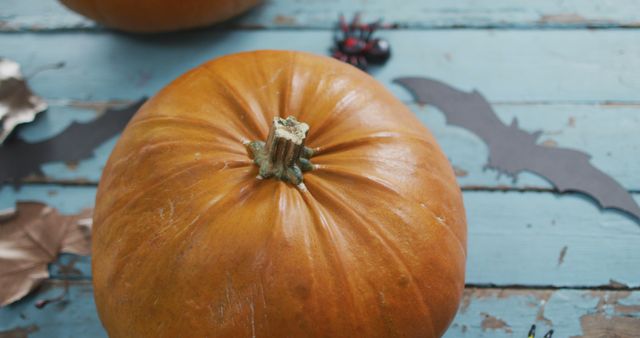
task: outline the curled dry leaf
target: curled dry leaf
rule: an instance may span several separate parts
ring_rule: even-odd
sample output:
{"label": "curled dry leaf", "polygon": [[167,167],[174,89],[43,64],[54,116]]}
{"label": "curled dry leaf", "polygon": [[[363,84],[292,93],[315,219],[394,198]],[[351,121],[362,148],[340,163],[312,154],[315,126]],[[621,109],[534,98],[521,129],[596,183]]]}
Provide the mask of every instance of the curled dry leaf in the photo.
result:
{"label": "curled dry leaf", "polygon": [[90,219],[92,210],[86,210],[76,215],[67,216],[59,214],[55,209],[41,203],[31,202],[22,202],[17,205],[17,212],[14,217],[0,222],[0,306],[4,306],[20,299],[27,294],[42,281],[49,277],[47,264],[55,260],[59,253],[63,252],[84,255],[90,254],[91,236]]}
{"label": "curled dry leaf", "polygon": [[37,96],[32,92],[20,70],[19,64],[9,59],[4,58],[0,58],[0,145],[5,140],[17,125],[30,122],[34,120],[37,114],[47,109],[47,105],[43,99]]}

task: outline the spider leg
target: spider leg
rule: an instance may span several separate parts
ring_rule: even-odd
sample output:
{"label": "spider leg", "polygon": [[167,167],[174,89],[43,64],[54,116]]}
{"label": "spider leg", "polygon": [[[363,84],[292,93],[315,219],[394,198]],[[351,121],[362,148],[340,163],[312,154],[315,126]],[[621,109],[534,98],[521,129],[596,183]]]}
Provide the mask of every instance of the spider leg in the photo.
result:
{"label": "spider leg", "polygon": [[349,63],[357,67],[358,67],[358,58],[356,56],[352,55],[348,57],[348,63]]}
{"label": "spider leg", "polygon": [[342,33],[343,33],[343,39],[346,40],[350,35],[350,28],[348,24],[346,22],[345,18],[343,14],[340,14],[339,19],[339,28]]}
{"label": "spider leg", "polygon": [[536,325],[534,325],[536,324],[532,325],[528,333],[528,338],[535,338]]}
{"label": "spider leg", "polygon": [[356,12],[353,17],[349,28],[351,35],[349,36],[353,36],[357,34],[356,33],[360,32],[361,34],[361,14],[360,12]]}
{"label": "spider leg", "polygon": [[349,28],[346,22],[345,18],[343,14],[340,14],[339,19],[339,27],[342,32],[347,33],[349,30]]}
{"label": "spider leg", "polygon": [[357,57],[358,62],[358,68],[363,69],[363,70],[367,68],[368,67],[368,63],[365,57],[360,55],[360,56]]}
{"label": "spider leg", "polygon": [[337,59],[344,62],[347,62],[348,57],[344,53],[339,50],[334,50],[332,56]]}
{"label": "spider leg", "polygon": [[368,42],[371,38],[374,32],[380,28],[382,24],[382,18],[381,18],[376,21],[368,25],[368,28],[366,36],[365,35],[364,40]]}
{"label": "spider leg", "polygon": [[357,27],[357,31],[359,40],[363,40],[365,38],[366,34],[369,29],[369,24],[365,23],[359,23]]}
{"label": "spider leg", "polygon": [[352,20],[350,24],[351,28],[354,29],[358,27],[360,25],[361,21],[361,14],[360,12],[356,12],[354,15]]}

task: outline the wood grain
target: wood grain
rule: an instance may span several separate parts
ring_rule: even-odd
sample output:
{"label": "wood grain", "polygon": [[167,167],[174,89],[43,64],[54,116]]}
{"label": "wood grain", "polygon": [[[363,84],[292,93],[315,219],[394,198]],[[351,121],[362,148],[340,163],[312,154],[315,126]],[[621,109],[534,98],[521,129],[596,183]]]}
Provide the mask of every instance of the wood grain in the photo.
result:
{"label": "wood grain", "polygon": [[[639,102],[640,87],[640,44],[635,30],[446,30],[430,31],[408,30],[384,32],[392,45],[394,55],[384,67],[371,70],[372,74],[402,100],[410,101],[410,94],[390,80],[402,76],[427,76],[444,81],[463,90],[479,89],[491,102],[593,103],[614,102]],[[24,73],[29,74],[43,66],[64,62],[64,68],[42,72],[29,80],[33,90],[46,99],[96,101],[118,99],[136,100],[142,96],[153,94],[184,72],[212,58],[236,52],[260,49],[285,49],[300,50],[327,55],[332,42],[332,33],[328,31],[225,31],[203,30],[162,36],[133,36],[106,32],[94,33],[79,31],[50,34],[0,34],[0,42],[4,55],[22,64]]]}
{"label": "wood grain", "polygon": [[[401,6],[385,0],[266,0],[263,5],[236,20],[227,23],[227,27],[251,29],[264,28],[326,29],[333,27],[339,13],[350,15],[358,11],[371,21],[383,16],[387,22],[396,24],[403,28],[431,29],[436,28],[509,28],[527,29],[536,28],[596,28],[639,27],[640,21],[636,14],[640,9],[638,2],[633,0],[598,0],[586,2],[579,0],[542,0],[538,1],[514,0],[476,1],[471,0],[453,1],[423,0],[404,0]],[[0,28],[4,31],[39,31],[81,29],[100,30],[100,27],[65,8],[56,1],[42,0],[4,0]]]}
{"label": "wood grain", "polygon": [[[640,251],[636,249],[640,239],[640,226],[625,216],[616,212],[600,212],[593,203],[580,195],[572,194],[560,196],[548,193],[526,192],[496,192],[468,191],[463,193],[467,212],[469,236],[466,284],[508,286],[513,285],[535,287],[612,287],[640,288],[640,270],[632,268],[640,265]],[[10,206],[17,200],[32,200],[45,202],[65,213],[76,213],[93,205],[95,187],[81,186],[36,185],[23,187],[19,190],[7,187],[0,190],[0,210]],[[85,257],[71,264],[71,256],[66,256],[50,268],[54,278],[90,279],[90,261]],[[63,273],[61,265],[74,273]],[[633,195],[640,201],[640,194]]]}
{"label": "wood grain", "polygon": [[[29,79],[37,93],[45,97],[53,107],[34,124],[21,129],[20,136],[32,141],[50,137],[72,122],[93,120],[106,102],[129,101],[152,94],[185,71],[213,57],[245,50],[265,48],[295,49],[327,54],[337,13],[349,15],[361,10],[367,20],[383,16],[386,22],[399,24],[399,29],[379,32],[392,43],[394,56],[385,67],[371,72],[407,104],[412,100],[406,91],[390,83],[392,78],[417,74],[439,79],[465,90],[478,89],[493,103],[500,118],[506,122],[517,116],[523,130],[543,130],[543,144],[581,149],[591,154],[593,163],[618,180],[640,200],[640,139],[637,132],[640,122],[640,47],[638,34],[640,3],[634,0],[515,0],[475,1],[406,0],[401,7],[386,0],[266,0],[263,6],[225,25],[198,31],[160,36],[135,36],[112,33],[65,9],[56,0],[3,0],[0,6],[0,44],[4,56],[16,59],[28,75],[57,62],[65,62],[63,69],[40,72]],[[463,187],[469,222],[468,286],[463,304],[446,337],[524,337],[531,323],[537,323],[541,332],[553,326],[557,337],[637,337],[640,330],[640,253],[636,246],[640,239],[640,226],[617,212],[601,212],[592,202],[579,194],[555,195],[544,180],[532,175],[521,175],[517,183],[482,170],[488,152],[480,140],[464,130],[447,126],[441,113],[432,108],[412,105],[413,112],[432,129],[454,166]],[[50,268],[53,278],[72,280],[67,300],[39,310],[32,305],[36,300],[61,294],[63,281],[50,281],[38,293],[13,306],[0,309],[0,337],[106,337],[94,311],[89,258],[63,254]],[[98,147],[95,158],[77,163],[52,163],[43,167],[47,177],[34,177],[23,188],[0,187],[0,210],[19,200],[43,201],[70,215],[93,205],[95,186],[104,163],[115,142],[115,138]]]}
{"label": "wood grain", "polygon": [[[578,290],[467,288],[457,316],[446,334],[444,338],[473,337],[485,338],[525,337],[530,325],[536,323],[539,333],[553,327],[558,337],[571,337],[588,338],[611,337],[628,338],[637,337],[637,331],[640,326],[640,291],[600,291]],[[40,291],[9,307],[0,309],[0,337],[15,337],[8,334],[25,333],[24,337],[34,338],[47,337],[106,337],[96,313],[92,295],[91,282],[83,281],[69,282],[68,293],[64,301],[47,305],[44,309],[35,309],[34,302],[38,300],[55,297],[64,292],[64,281],[49,281]]]}
{"label": "wood grain", "polygon": [[[581,150],[591,155],[593,164],[616,179],[630,191],[640,191],[640,163],[634,155],[640,153],[640,138],[619,138],[619,134],[633,135],[640,126],[640,104],[557,104],[501,103],[494,103],[495,111],[505,123],[510,123],[513,118],[517,118],[522,128],[528,131],[542,130],[541,143],[550,146],[564,147]],[[521,174],[516,182],[505,176],[499,177],[495,171],[483,170],[489,154],[487,148],[481,140],[466,130],[446,125],[443,114],[432,107],[408,104],[422,122],[430,128],[455,168],[460,185],[466,190],[487,190],[520,189],[536,190],[553,188],[546,180],[533,174]],[[18,135],[27,141],[34,142],[50,137],[60,132],[73,121],[86,122],[93,119],[107,107],[123,103],[86,102],[58,103],[54,102],[47,113],[43,114],[36,122],[20,128]],[[50,163],[43,166],[45,177],[30,177],[26,182],[37,183],[87,184],[97,184],[103,167],[117,139],[113,138],[96,149],[94,157],[77,163]]]}

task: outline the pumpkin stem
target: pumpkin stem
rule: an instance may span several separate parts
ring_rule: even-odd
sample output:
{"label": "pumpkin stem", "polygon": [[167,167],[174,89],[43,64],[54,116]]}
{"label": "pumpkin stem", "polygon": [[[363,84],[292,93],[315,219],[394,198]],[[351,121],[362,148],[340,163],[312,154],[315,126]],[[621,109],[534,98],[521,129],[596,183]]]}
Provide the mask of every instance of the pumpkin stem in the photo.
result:
{"label": "pumpkin stem", "polygon": [[314,169],[309,159],[313,154],[313,150],[303,145],[309,128],[307,124],[297,121],[294,116],[290,116],[285,119],[277,117],[274,118],[266,142],[258,141],[249,142],[248,146],[253,155],[254,163],[258,165],[259,169],[259,178],[266,178],[273,177],[297,185],[302,184],[303,177],[302,172]]}

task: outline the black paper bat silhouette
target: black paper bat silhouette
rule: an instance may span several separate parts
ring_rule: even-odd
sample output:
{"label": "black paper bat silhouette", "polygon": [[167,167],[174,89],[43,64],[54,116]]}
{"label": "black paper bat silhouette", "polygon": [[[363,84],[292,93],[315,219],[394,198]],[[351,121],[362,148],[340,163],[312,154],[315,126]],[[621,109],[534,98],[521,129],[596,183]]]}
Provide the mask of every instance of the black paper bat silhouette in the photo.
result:
{"label": "black paper bat silhouette", "polygon": [[87,123],[80,123],[74,122],[60,133],[46,140],[30,143],[18,138],[10,139],[0,147],[0,184],[5,183],[19,184],[20,179],[33,174],[44,175],[40,167],[43,163],[58,161],[68,162],[77,161],[91,157],[95,148],[123,130],[130,119],[147,99],[143,98],[131,105],[120,109],[109,109],[99,117]]}
{"label": "black paper bat silhouette", "polygon": [[487,167],[514,178],[522,171],[529,171],[544,177],[561,192],[576,191],[592,196],[603,208],[618,209],[634,217],[636,221],[640,221],[640,208],[623,186],[606,174],[593,166],[590,162],[590,156],[584,152],[563,148],[547,147],[537,144],[541,131],[530,133],[519,128],[517,119],[514,118],[510,125],[506,125],[498,118],[489,102],[476,90],[469,93],[458,90],[442,82],[426,78],[414,77],[404,77],[393,80],[411,92],[419,103],[433,105],[444,113],[448,124],[465,128],[480,137],[489,147],[489,156]]}

